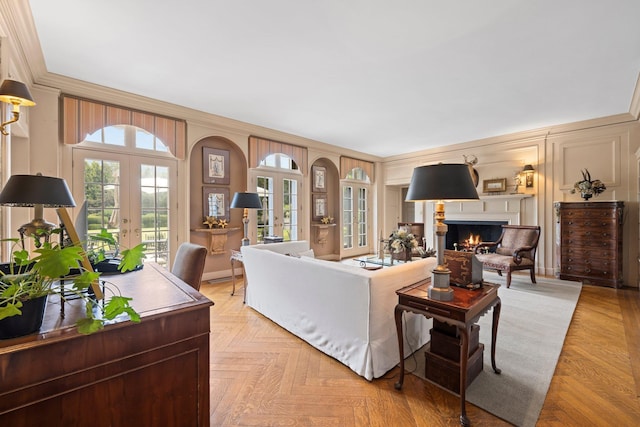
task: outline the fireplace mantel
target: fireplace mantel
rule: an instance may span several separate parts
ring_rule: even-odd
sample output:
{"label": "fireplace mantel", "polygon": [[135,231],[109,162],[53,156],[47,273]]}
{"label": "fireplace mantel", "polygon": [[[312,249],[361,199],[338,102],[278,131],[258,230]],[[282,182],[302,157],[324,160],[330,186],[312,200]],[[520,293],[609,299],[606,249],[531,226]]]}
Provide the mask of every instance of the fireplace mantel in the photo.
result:
{"label": "fireplace mantel", "polygon": [[533,194],[511,194],[489,195],[479,195],[479,200],[462,201],[446,202],[446,218],[449,220],[482,220],[505,221],[509,224],[516,225],[522,224],[525,219],[527,207],[533,199]]}
{"label": "fireplace mantel", "polygon": [[533,197],[535,195],[531,194],[502,194],[500,195],[480,195],[479,198],[481,200],[486,200],[507,199],[511,199],[520,200]]}

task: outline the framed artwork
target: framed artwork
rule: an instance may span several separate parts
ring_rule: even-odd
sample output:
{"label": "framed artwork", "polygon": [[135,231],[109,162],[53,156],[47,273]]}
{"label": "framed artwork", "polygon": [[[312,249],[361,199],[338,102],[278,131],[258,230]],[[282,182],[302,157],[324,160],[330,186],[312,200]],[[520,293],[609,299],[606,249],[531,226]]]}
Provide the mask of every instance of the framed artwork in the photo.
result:
{"label": "framed artwork", "polygon": [[203,183],[227,185],[230,183],[229,164],[229,151],[207,147],[203,147]]}
{"label": "framed artwork", "polygon": [[217,219],[224,219],[228,221],[230,220],[230,213],[229,206],[231,201],[229,198],[230,194],[228,188],[223,187],[203,186],[203,212],[204,216],[211,216]]}
{"label": "framed artwork", "polygon": [[312,192],[326,192],[326,168],[319,166],[312,166],[313,184]]}
{"label": "framed artwork", "polygon": [[495,179],[483,180],[483,192],[487,193],[498,192],[502,192],[506,191],[506,186],[507,178],[498,178],[500,179]]}
{"label": "framed artwork", "polygon": [[328,216],[327,209],[327,196],[323,194],[312,194],[313,212],[313,220],[320,221],[324,217]]}

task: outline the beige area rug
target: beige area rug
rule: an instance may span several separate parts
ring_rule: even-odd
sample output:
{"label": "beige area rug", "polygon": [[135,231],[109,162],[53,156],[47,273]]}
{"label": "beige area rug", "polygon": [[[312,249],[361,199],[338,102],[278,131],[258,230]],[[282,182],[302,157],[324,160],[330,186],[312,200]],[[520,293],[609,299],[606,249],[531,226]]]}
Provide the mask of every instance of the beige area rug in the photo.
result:
{"label": "beige area rug", "polygon": [[[467,389],[467,401],[517,426],[535,426],[545,399],[581,289],[581,283],[537,277],[538,285],[530,284],[529,275],[514,275],[509,290],[504,285],[505,279],[492,272],[484,272],[485,281],[504,284],[499,290],[502,306],[496,348],[496,364],[503,372],[499,375],[495,374],[491,367],[490,349],[492,316],[490,311],[480,319],[480,342],[485,344],[483,370]],[[414,366],[413,374],[423,378],[425,374],[424,347],[406,359],[405,367],[408,371]]]}

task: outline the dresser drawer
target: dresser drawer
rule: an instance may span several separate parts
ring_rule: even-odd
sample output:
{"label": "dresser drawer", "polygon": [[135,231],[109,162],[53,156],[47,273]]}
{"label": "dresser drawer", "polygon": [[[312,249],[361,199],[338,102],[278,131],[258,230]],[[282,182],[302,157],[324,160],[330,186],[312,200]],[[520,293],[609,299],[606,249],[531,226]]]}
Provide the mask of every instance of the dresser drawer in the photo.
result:
{"label": "dresser drawer", "polygon": [[600,237],[596,237],[587,235],[583,235],[579,233],[577,233],[567,236],[563,236],[562,242],[563,250],[568,250],[582,248],[592,250],[590,249],[617,250],[617,241],[611,238],[604,240]]}

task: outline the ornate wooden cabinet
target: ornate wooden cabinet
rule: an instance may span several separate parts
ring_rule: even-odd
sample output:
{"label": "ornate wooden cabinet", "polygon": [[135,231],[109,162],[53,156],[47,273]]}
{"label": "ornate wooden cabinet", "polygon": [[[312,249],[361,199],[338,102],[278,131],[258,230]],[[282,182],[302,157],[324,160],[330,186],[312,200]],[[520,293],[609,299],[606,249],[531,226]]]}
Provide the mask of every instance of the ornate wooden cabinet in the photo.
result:
{"label": "ornate wooden cabinet", "polygon": [[554,204],[556,215],[556,256],[557,264],[556,275],[559,279],[580,281],[589,284],[619,288],[623,283],[622,255],[624,203],[619,201],[607,202],[558,202]]}

